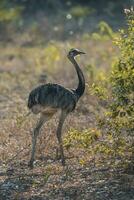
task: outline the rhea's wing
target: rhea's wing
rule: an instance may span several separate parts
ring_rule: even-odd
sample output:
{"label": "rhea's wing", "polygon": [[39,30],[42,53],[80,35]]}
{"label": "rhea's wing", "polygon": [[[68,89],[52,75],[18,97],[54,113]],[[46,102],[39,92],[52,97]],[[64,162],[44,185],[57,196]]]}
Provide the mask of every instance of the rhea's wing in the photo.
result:
{"label": "rhea's wing", "polygon": [[59,85],[55,84],[45,84],[47,85],[43,85],[36,88],[30,93],[28,103],[28,107],[30,108],[35,105],[38,104],[42,105],[43,106],[50,106],[54,108],[58,108],[65,109],[69,111],[73,110],[74,109],[76,104],[76,100],[75,96],[73,92]]}

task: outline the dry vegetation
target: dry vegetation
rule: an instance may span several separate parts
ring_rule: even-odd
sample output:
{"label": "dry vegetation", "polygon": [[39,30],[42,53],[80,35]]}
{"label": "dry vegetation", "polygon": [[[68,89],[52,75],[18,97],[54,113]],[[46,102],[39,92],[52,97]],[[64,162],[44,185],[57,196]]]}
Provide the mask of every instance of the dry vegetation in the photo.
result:
{"label": "dry vegetation", "polygon": [[[31,141],[31,133],[38,117],[33,115],[25,117],[28,111],[26,103],[29,91],[42,81],[47,82],[52,81],[68,87],[76,86],[77,82],[76,74],[73,68],[66,58],[66,53],[65,46],[69,48],[74,46],[85,50],[87,54],[84,58],[78,59],[86,77],[87,86],[85,94],[78,104],[76,111],[69,116],[64,126],[64,135],[66,137],[70,128],[81,131],[87,129],[96,130],[96,113],[99,113],[96,97],[90,94],[89,89],[94,78],[89,73],[90,67],[95,66],[97,67],[91,70],[95,71],[95,78],[103,76],[102,71],[108,71],[108,67],[111,63],[117,52],[109,40],[103,41],[94,41],[84,40],[70,41],[64,44],[54,42],[45,47],[30,48],[26,47],[21,48],[9,46],[5,47],[3,53],[3,48],[1,48],[1,72],[0,77],[1,96],[0,94],[1,108],[0,114],[1,120],[0,129],[1,147],[0,151],[1,161],[1,176],[2,198],[19,199],[67,199],[65,198],[74,199],[89,199],[89,195],[93,199],[100,199],[104,196],[118,195],[122,195],[128,192],[119,189],[114,186],[116,184],[119,186],[121,180],[117,177],[115,181],[112,176],[113,171],[109,172],[101,162],[97,164],[92,153],[80,148],[70,148],[66,150],[67,164],[67,168],[62,168],[60,161],[55,160],[57,143],[55,133],[57,124],[58,114],[49,122],[43,128],[39,137],[38,141],[35,168],[31,171],[28,169],[27,164],[29,158]],[[126,191],[130,187],[131,182],[124,186]],[[49,50],[55,51],[51,56]],[[102,168],[97,174],[98,167]],[[111,190],[110,184],[114,184]],[[103,192],[102,187],[106,187]],[[126,179],[125,174],[123,179]],[[42,75],[46,75],[44,78]]]}
{"label": "dry vegetation", "polygon": [[[30,33],[28,32],[19,36],[23,42],[19,45],[10,43],[1,44],[0,49],[0,143],[0,200],[17,199],[46,200],[50,199],[91,200],[113,199],[114,200],[132,200],[134,195],[133,173],[127,173],[121,165],[117,165],[120,160],[113,160],[110,153],[106,152],[110,156],[106,156],[100,151],[99,146],[105,139],[98,126],[98,117],[103,116],[105,101],[93,95],[92,86],[94,82],[103,82],[110,72],[110,68],[115,59],[119,56],[119,51],[112,42],[112,38],[115,34],[103,21],[102,25],[106,31],[93,34],[83,34],[75,39],[60,42],[54,41],[50,41],[45,45],[36,44],[32,45],[26,45],[30,37]],[[59,160],[55,160],[57,143],[55,132],[58,120],[58,114],[44,126],[38,139],[35,166],[34,170],[30,170],[27,165],[31,148],[31,134],[38,117],[33,115],[25,116],[28,112],[27,107],[27,100],[29,91],[41,83],[54,82],[61,84],[67,87],[75,87],[77,84],[77,77],[74,69],[67,59],[66,55],[68,50],[73,47],[86,51],[86,56],[78,58],[78,60],[86,78],[86,92],[79,102],[75,112],[68,117],[64,125],[64,142],[65,154],[67,158],[67,166],[63,168]],[[37,39],[39,33],[35,32]],[[84,134],[88,134],[86,140]],[[101,151],[109,151],[106,148]],[[72,142],[77,141],[77,145]]]}
{"label": "dry vegetation", "polygon": [[[101,70],[102,66],[108,69],[108,61],[106,64],[107,55],[109,58],[109,53],[114,56],[115,52],[113,47],[111,47],[112,43],[109,41],[99,42],[93,41],[91,42],[83,40],[84,41],[75,41],[62,44],[58,43],[54,43],[50,44],[46,47],[26,48],[20,48],[7,46],[2,53],[2,47],[1,50],[1,64],[0,62],[1,70],[1,80],[0,78],[1,86],[1,137],[2,145],[5,145],[5,148],[2,148],[2,160],[6,160],[17,151],[17,148],[23,147],[25,143],[26,147],[29,142],[30,131],[34,125],[34,121],[37,121],[37,116],[29,116],[25,118],[26,113],[28,112],[27,107],[27,100],[28,94],[30,90],[38,85],[40,81],[49,82],[49,81],[59,83],[67,87],[75,87],[77,84],[77,77],[75,71],[72,66],[69,62],[66,57],[67,50],[65,50],[64,46],[68,46],[68,49],[73,46],[77,46],[78,48],[83,49],[87,52],[87,56],[84,58],[78,59],[83,69],[88,84],[90,80],[87,72],[88,68],[88,65],[94,65]],[[67,126],[81,129],[89,126],[89,122],[91,123],[91,127],[95,127],[94,116],[95,112],[94,108],[95,104],[93,95],[91,96],[87,86],[85,95],[80,101],[76,111],[68,119]],[[54,121],[50,122],[49,121],[45,131],[48,133],[43,137],[46,138],[51,133],[55,131],[56,126]],[[53,54],[49,53],[53,51],[55,52]],[[112,55],[109,60],[110,65],[110,59],[112,60]],[[41,135],[40,142],[43,139]],[[42,75],[47,75],[43,78]],[[11,150],[8,152],[9,148]],[[55,137],[55,134],[52,135]],[[103,51],[99,51],[103,49]],[[15,138],[19,138],[16,140]]]}

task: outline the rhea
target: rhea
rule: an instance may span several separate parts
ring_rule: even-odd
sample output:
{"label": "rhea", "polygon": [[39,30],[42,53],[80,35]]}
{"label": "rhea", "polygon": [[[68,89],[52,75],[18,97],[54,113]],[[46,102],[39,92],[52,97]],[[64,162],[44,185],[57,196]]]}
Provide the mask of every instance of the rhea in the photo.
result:
{"label": "rhea", "polygon": [[40,117],[34,130],[33,129],[32,140],[32,146],[31,157],[29,162],[29,166],[32,168],[33,166],[36,148],[37,137],[43,124],[47,121],[59,110],[61,111],[60,115],[59,122],[56,134],[58,140],[60,153],[62,164],[64,167],[65,163],[65,158],[63,149],[62,134],[62,130],[63,124],[68,114],[74,110],[79,99],[83,94],[85,89],[85,81],[83,73],[75,59],[76,56],[81,54],[85,54],[85,53],[77,49],[71,49],[68,54],[67,56],[68,58],[74,66],[78,77],[78,85],[76,89],[69,89],[57,84],[48,83],[48,84],[41,85],[31,91],[29,95],[28,104],[28,108],[35,114],[40,114]]}

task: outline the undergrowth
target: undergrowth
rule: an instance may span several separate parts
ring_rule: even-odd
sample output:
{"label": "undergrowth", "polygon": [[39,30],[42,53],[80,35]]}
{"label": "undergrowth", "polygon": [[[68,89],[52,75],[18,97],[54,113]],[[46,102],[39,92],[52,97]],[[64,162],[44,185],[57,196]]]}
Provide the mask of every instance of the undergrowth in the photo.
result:
{"label": "undergrowth", "polygon": [[120,30],[119,33],[114,40],[114,43],[119,47],[121,54],[113,63],[111,68],[111,72],[108,77],[104,72],[103,76],[100,76],[98,80],[96,79],[92,86],[91,92],[98,96],[99,113],[96,116],[98,123],[98,127],[96,130],[88,129],[79,132],[78,130],[70,130],[64,142],[66,147],[76,146],[80,148],[84,148],[90,154],[95,155],[96,159],[98,159],[98,163],[100,163],[102,159],[109,161],[108,164],[112,167],[123,167],[128,170],[133,171],[134,153],[134,140],[133,136],[134,128],[134,68],[134,13],[133,9],[129,10],[126,10],[127,26],[128,26],[126,30]]}

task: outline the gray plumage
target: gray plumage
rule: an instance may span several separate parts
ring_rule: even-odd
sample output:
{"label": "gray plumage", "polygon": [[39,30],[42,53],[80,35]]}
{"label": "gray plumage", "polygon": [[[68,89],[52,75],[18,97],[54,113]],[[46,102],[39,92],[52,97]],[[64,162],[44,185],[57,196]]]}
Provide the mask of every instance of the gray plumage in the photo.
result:
{"label": "gray plumage", "polygon": [[61,110],[61,114],[59,123],[56,134],[57,134],[57,138],[59,143],[60,151],[63,166],[64,164],[65,166],[65,161],[62,142],[62,138],[61,136],[62,132],[62,128],[64,121],[68,114],[74,110],[79,99],[83,94],[85,89],[85,80],[82,72],[80,68],[75,59],[75,55],[76,56],[80,54],[84,54],[84,52],[82,52],[77,49],[71,49],[68,54],[67,56],[70,61],[71,61],[75,68],[78,76],[79,81],[78,86],[76,89],[68,89],[62,86],[61,85],[48,83],[49,84],[42,85],[32,90],[29,95],[28,102],[28,108],[35,114],[41,114],[40,119],[36,126],[36,127],[33,132],[32,141],[32,149],[31,158],[29,164],[30,167],[33,167],[34,156],[35,152],[37,136],[38,136],[40,129],[44,123],[52,117],[59,109]]}
{"label": "gray plumage", "polygon": [[55,108],[65,110],[69,112],[73,111],[76,105],[77,99],[77,95],[72,91],[68,89],[63,87],[60,85],[48,83],[49,84],[38,86],[40,87],[36,88],[30,93],[29,98],[28,105],[29,109],[32,109],[32,107],[38,104],[39,104],[44,107],[45,106],[50,106],[53,108]]}

